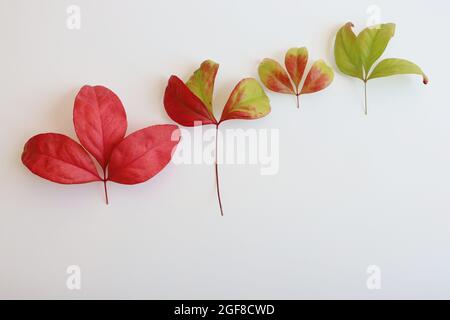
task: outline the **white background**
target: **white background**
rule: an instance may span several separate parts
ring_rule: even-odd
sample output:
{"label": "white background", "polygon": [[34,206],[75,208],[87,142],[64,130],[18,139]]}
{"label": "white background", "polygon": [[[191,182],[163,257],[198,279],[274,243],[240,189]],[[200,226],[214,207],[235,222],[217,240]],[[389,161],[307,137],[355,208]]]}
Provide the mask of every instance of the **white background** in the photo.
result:
{"label": "white background", "polygon": [[[330,298],[450,298],[450,157],[449,58],[450,2],[439,0],[417,1],[222,1],[0,0],[1,171],[0,254],[0,298],[237,298],[271,299]],[[222,165],[221,170],[225,218],[218,214],[212,165],[171,165],[149,182],[135,186],[109,185],[111,206],[104,205],[101,183],[64,187],[33,176],[19,161],[24,142],[39,132],[60,132],[75,137],[71,116],[74,97],[83,84],[105,84],[119,95],[127,110],[130,132],[152,124],[171,123],[161,104],[168,77],[174,73],[185,79],[206,57],[221,63],[216,85],[214,104],[218,116],[233,86],[243,77],[257,77],[257,65],[264,56],[282,60],[285,50],[293,46],[308,46],[311,60],[323,58],[335,68],[332,50],[335,32],[347,21],[354,22],[358,31],[367,24],[369,5],[379,5],[382,22],[397,22],[397,30],[383,57],[407,58],[419,64],[431,79],[426,87],[418,76],[399,76],[369,82],[369,116],[363,116],[363,82],[336,73],[334,84],[320,93],[302,97],[300,110],[296,110],[294,97],[269,92],[273,112],[263,120],[226,122],[222,128],[280,129],[280,169],[278,175],[262,176],[257,165]],[[71,291],[66,288],[66,267],[78,264],[82,270],[82,291]],[[73,3],[81,7],[82,30],[66,29],[67,7]],[[382,290],[368,290],[366,268],[373,263],[382,269]]]}

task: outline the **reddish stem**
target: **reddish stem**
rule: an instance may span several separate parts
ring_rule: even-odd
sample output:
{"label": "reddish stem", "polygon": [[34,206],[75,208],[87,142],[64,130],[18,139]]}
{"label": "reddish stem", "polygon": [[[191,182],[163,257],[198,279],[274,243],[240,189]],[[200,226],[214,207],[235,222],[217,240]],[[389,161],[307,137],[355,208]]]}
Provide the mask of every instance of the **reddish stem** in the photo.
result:
{"label": "reddish stem", "polygon": [[109,201],[107,187],[107,182],[108,180],[106,176],[106,171],[107,170],[103,169],[103,174],[104,178],[103,181],[104,185],[104,189],[106,205],[109,205]]}
{"label": "reddish stem", "polygon": [[216,124],[216,134],[215,153],[215,167],[216,185],[217,193],[220,210],[222,216],[224,215],[222,205],[220,191],[219,182],[218,163],[218,130],[220,122],[219,124]]}

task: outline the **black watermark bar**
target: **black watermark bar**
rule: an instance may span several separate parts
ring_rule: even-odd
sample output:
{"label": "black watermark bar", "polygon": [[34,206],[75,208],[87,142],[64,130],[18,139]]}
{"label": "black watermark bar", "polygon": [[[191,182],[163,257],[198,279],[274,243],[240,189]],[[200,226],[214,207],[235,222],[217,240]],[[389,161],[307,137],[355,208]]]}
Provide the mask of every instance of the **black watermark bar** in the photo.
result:
{"label": "black watermark bar", "polygon": [[403,317],[407,315],[422,316],[428,319],[433,313],[450,308],[450,302],[442,300],[438,301],[428,300],[424,301],[402,300],[325,300],[321,301],[313,300],[176,300],[53,300],[30,301],[20,300],[18,301],[0,301],[0,307],[5,313],[9,307],[16,317],[26,313],[36,316],[41,314],[49,315],[49,311],[58,314],[55,310],[64,310],[64,314],[73,318],[83,319],[87,317],[98,316],[104,318],[105,315],[110,314],[123,319],[169,319],[173,320],[182,319],[307,319],[321,318],[325,316],[333,318],[340,316],[356,317],[362,319],[377,317],[382,320],[388,316],[398,315]]}

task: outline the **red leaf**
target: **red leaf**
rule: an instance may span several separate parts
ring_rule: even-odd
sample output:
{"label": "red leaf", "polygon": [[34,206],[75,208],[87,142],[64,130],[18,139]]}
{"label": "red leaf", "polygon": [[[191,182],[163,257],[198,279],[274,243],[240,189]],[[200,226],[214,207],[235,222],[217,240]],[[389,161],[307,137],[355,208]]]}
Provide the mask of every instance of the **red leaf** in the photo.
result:
{"label": "red leaf", "polygon": [[184,84],[182,80],[175,76],[171,76],[166,89],[164,99],[164,106],[170,118],[181,125],[191,127],[196,125],[198,121],[200,125],[217,124],[215,117],[211,113],[202,101]]}
{"label": "red leaf", "polygon": [[94,164],[87,152],[76,142],[70,138],[64,135],[51,133],[40,134],[33,137],[25,144],[22,156],[22,162],[33,173],[43,178],[57,183],[66,184],[79,184],[97,181],[101,181]]}
{"label": "red leaf", "polygon": [[73,115],[73,119],[76,133],[81,143],[96,159],[104,171],[108,164],[112,150],[124,138],[127,127],[127,120],[124,108],[119,98],[110,90],[102,86],[84,86],[77,95],[74,106]]}
{"label": "red leaf", "polygon": [[138,131],[128,136],[113,150],[108,170],[108,180],[123,184],[137,184],[148,180],[161,171],[170,161],[173,153],[180,139],[180,133],[177,125],[154,125]]}

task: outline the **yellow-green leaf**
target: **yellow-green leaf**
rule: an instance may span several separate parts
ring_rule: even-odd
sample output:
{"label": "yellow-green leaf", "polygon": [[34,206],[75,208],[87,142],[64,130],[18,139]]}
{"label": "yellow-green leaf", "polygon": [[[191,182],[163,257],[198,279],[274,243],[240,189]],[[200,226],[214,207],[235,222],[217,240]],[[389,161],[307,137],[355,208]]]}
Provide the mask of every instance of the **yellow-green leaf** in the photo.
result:
{"label": "yellow-green leaf", "polygon": [[187,82],[186,85],[205,105],[211,114],[213,114],[212,105],[212,99],[216,75],[220,65],[211,60],[206,60],[201,64],[200,68],[196,70]]}
{"label": "yellow-green leaf", "polygon": [[240,81],[232,92],[224,108],[220,122],[232,119],[255,119],[263,117],[270,112],[270,104],[269,99],[260,84],[254,78],[248,78]]}
{"label": "yellow-green leaf", "polygon": [[373,71],[370,75],[368,79],[371,79],[395,75],[404,74],[415,74],[423,76],[423,83],[426,84],[428,83],[428,77],[424,73],[419,66],[414,63],[407,60],[401,59],[396,59],[392,58],[383,60],[375,67]]}
{"label": "yellow-green leaf", "polygon": [[307,64],[308,58],[308,52],[307,48],[303,47],[301,48],[292,48],[288,50],[285,56],[285,65],[288,72],[291,78],[294,83],[296,92],[298,92],[298,88],[304,74],[305,68]]}
{"label": "yellow-green leaf", "polygon": [[366,28],[358,35],[356,41],[360,51],[360,55],[365,72],[366,78],[369,73],[371,68],[377,59],[382,55],[386,48],[390,40],[394,36],[395,28],[395,24],[391,23],[381,24]]}
{"label": "yellow-green leaf", "polygon": [[326,64],[323,60],[317,60],[312,66],[305,80],[305,82],[301,91],[301,94],[307,94],[317,92],[324,89],[331,84],[334,77],[334,73],[332,68]]}
{"label": "yellow-green leaf", "polygon": [[263,84],[270,90],[281,93],[295,94],[294,89],[287,73],[279,63],[275,60],[266,58],[260,64],[258,70],[259,76]]}
{"label": "yellow-green leaf", "polygon": [[358,46],[356,40],[356,36],[352,30],[353,24],[350,22],[348,22],[339,30],[336,36],[335,43],[334,52],[335,56],[336,64],[340,71],[350,76],[358,78],[363,80],[363,70],[362,63]]}

